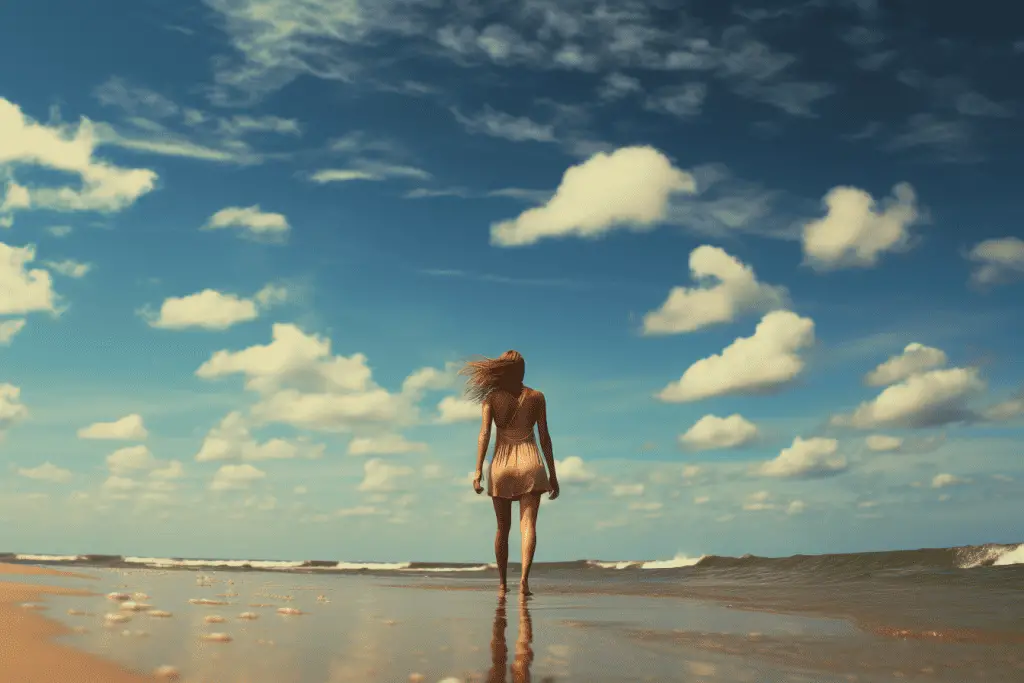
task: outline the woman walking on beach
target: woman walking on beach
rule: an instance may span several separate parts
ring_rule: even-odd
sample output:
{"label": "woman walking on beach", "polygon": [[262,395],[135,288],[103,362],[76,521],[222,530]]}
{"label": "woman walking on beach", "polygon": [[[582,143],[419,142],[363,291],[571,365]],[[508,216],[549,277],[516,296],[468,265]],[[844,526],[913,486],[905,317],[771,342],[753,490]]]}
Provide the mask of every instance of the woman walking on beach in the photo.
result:
{"label": "woman walking on beach", "polygon": [[[528,579],[536,546],[536,524],[541,494],[548,491],[552,500],[559,496],[551,438],[548,430],[545,398],[542,392],[524,386],[525,360],[517,351],[511,350],[494,359],[467,362],[459,374],[468,375],[467,397],[482,404],[482,422],[478,445],[478,454],[473,486],[478,495],[484,491],[481,481],[486,454],[490,441],[492,420],[497,429],[494,452],[488,468],[487,494],[491,497],[497,521],[495,552],[500,580],[499,593],[504,594],[507,588],[508,539],[511,527],[512,501],[519,501],[522,557],[521,595],[530,595]],[[546,473],[534,435],[535,424],[539,433],[540,444],[547,466]]]}

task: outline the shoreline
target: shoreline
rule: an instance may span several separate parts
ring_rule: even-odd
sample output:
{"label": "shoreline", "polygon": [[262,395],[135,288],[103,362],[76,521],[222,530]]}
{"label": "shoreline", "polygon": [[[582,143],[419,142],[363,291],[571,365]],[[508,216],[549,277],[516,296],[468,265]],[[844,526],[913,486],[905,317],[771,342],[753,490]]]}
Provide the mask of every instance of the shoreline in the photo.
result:
{"label": "shoreline", "polygon": [[0,564],[0,621],[3,625],[0,635],[0,660],[3,664],[2,672],[5,680],[15,680],[21,683],[51,683],[58,681],[81,683],[151,683],[156,679],[152,676],[126,669],[112,662],[55,641],[57,637],[73,633],[66,625],[46,616],[45,611],[23,607],[22,603],[38,603],[48,595],[73,595],[82,596],[97,595],[92,590],[39,585],[12,580],[16,576],[62,576],[95,581],[98,577],[31,565]]}

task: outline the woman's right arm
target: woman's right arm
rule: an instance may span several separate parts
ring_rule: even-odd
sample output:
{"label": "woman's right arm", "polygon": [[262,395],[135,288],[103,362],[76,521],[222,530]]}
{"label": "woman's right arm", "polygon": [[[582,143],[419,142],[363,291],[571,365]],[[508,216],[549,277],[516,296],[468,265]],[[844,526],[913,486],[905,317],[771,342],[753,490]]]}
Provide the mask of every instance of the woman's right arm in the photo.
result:
{"label": "woman's right arm", "polygon": [[540,445],[547,465],[548,471],[552,484],[557,484],[557,477],[553,452],[553,447],[551,438],[548,427],[546,409],[546,399],[541,392],[539,402],[539,415],[537,421]]}

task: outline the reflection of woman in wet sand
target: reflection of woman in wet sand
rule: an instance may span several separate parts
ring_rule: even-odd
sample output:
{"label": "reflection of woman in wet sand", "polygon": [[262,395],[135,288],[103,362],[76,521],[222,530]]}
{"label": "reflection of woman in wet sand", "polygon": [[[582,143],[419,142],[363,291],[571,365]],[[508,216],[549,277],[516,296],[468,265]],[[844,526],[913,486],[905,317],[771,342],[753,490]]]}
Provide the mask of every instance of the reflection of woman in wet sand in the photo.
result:
{"label": "reflection of woman in wet sand", "polygon": [[[519,500],[522,555],[521,595],[530,595],[528,579],[536,546],[536,523],[541,494],[549,490],[552,501],[559,495],[559,486],[555,470],[551,438],[548,430],[545,398],[543,393],[524,386],[525,360],[517,351],[508,351],[498,358],[468,362],[459,374],[468,375],[467,397],[482,404],[482,423],[478,445],[478,455],[473,487],[478,494],[484,491],[481,481],[493,421],[497,429],[494,452],[488,469],[487,494],[491,497],[497,520],[495,551],[500,580],[499,593],[503,595],[507,589],[508,539],[511,527],[511,501]],[[548,470],[546,474],[534,436],[534,425],[538,429],[540,444]]]}
{"label": "reflection of woman in wet sand", "polygon": [[[511,667],[512,683],[530,683],[531,679],[530,669],[534,656],[532,646],[532,622],[526,600],[522,598],[519,602],[519,622],[514,661]],[[494,620],[491,644],[492,665],[488,673],[487,683],[507,683],[506,670],[508,652],[505,637],[507,622],[505,596],[500,596]]]}

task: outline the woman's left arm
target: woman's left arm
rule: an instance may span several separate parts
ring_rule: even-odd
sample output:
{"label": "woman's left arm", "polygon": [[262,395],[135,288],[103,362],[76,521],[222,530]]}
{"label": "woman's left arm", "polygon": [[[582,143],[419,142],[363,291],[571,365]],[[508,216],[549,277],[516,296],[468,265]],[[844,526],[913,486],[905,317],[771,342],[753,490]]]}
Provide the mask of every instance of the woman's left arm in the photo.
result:
{"label": "woman's left arm", "polygon": [[481,428],[478,440],[478,447],[477,462],[474,477],[474,488],[478,493],[483,490],[479,485],[482,475],[482,470],[490,440],[492,416],[489,401],[485,400],[482,404],[482,421]]}

